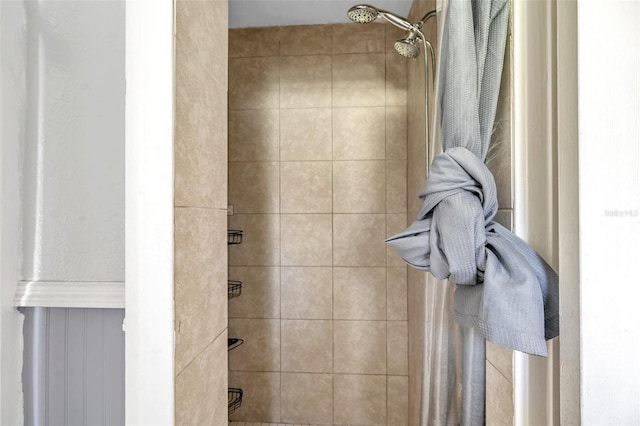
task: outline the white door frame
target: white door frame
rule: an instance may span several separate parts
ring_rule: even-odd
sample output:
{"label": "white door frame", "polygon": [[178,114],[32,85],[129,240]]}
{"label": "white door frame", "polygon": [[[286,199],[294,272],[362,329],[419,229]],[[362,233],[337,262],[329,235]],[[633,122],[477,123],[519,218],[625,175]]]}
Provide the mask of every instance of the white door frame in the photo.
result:
{"label": "white door frame", "polygon": [[[559,268],[558,235],[558,180],[557,157],[557,112],[556,1],[541,1],[514,0],[513,5],[513,62],[512,135],[514,142],[514,232],[528,242],[557,272]],[[547,358],[531,356],[518,352],[514,354],[514,425],[560,425],[559,355],[558,338],[548,344],[549,354]]]}
{"label": "white door frame", "polygon": [[126,337],[125,360],[125,417],[127,425],[174,425],[174,331],[173,272],[174,236],[173,157],[173,107],[174,103],[173,4],[172,0],[126,0],[126,7],[126,228],[125,333]]}

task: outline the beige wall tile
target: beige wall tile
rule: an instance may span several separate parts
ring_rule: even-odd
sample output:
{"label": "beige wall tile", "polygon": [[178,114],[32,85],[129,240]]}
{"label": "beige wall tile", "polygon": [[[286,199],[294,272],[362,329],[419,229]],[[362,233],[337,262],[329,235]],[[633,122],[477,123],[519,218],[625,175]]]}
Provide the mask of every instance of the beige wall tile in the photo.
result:
{"label": "beige wall tile", "polygon": [[282,320],[282,371],[293,372],[322,373],[332,373],[332,340],[333,336],[332,321],[322,320]]}
{"label": "beige wall tile", "polygon": [[408,426],[408,376],[387,376],[387,417],[388,415],[387,424],[390,426]]}
{"label": "beige wall tile", "polygon": [[386,108],[386,160],[403,160],[407,159],[407,121],[406,106],[392,106]]}
{"label": "beige wall tile", "polygon": [[227,355],[227,335],[224,331],[175,378],[175,425],[227,424],[227,394],[228,390]]}
{"label": "beige wall tile", "polygon": [[387,373],[394,375],[408,375],[408,326],[406,321],[387,321]]}
{"label": "beige wall tile", "polygon": [[332,319],[332,286],[332,267],[285,267],[281,269],[282,291],[281,297],[282,303],[282,318],[293,319]]}
{"label": "beige wall tile", "polygon": [[333,107],[359,106],[385,106],[385,53],[368,53],[366,54],[333,55]]}
{"label": "beige wall tile", "polygon": [[201,84],[194,85],[180,75],[176,75],[175,148],[174,168],[175,172],[175,206],[226,208],[227,198],[227,124],[226,91],[214,85],[204,86],[208,88],[204,91]]}
{"label": "beige wall tile", "polygon": [[175,39],[176,69],[176,75],[184,76],[183,71],[195,78],[200,84],[208,83],[206,87],[213,81],[221,88],[227,88],[228,38],[228,1],[203,2],[179,1],[175,3],[176,9],[176,35]]}
{"label": "beige wall tile", "polygon": [[[386,66],[386,105],[399,105],[403,106],[407,105],[407,59],[399,55],[395,52],[385,54]],[[421,61],[423,59],[417,59]]]}
{"label": "beige wall tile", "polygon": [[234,212],[239,214],[244,213],[278,213],[280,204],[279,192],[280,182],[280,164],[277,162],[237,162],[229,164],[229,198],[228,203],[234,206]]}
{"label": "beige wall tile", "polygon": [[311,56],[289,56],[281,57],[280,62],[281,75],[280,82],[280,108],[331,107],[331,79],[332,59],[331,55],[313,55]]}
{"label": "beige wall tile", "polygon": [[279,161],[279,151],[280,113],[278,109],[272,110],[233,110],[229,111],[229,161]]}
{"label": "beige wall tile", "polygon": [[407,266],[403,267],[386,267],[387,293],[387,320],[407,320]]}
{"label": "beige wall tile", "polygon": [[334,276],[334,319],[359,320],[386,320],[386,275],[385,268],[339,268],[335,267],[333,272]]}
{"label": "beige wall tile", "polygon": [[246,57],[279,56],[279,43],[281,27],[263,27],[261,28],[239,28],[229,29],[229,58]]}
{"label": "beige wall tile", "polygon": [[284,213],[332,213],[332,163],[325,161],[319,161],[317,162],[285,162],[281,163],[281,184],[280,188],[281,210]]}
{"label": "beige wall tile", "polygon": [[271,109],[279,107],[279,97],[280,83],[279,79],[280,71],[279,57],[265,57],[263,58],[234,58],[229,60],[229,109]]}
{"label": "beige wall tile", "polygon": [[331,160],[332,138],[332,112],[330,108],[308,108],[306,109],[285,109],[281,111],[281,131],[280,140],[282,161],[319,160]]}
{"label": "beige wall tile", "polygon": [[[496,184],[498,203],[501,208],[509,209],[513,207],[512,199],[511,176],[511,157],[510,134],[504,134],[504,130],[502,126],[506,126],[509,130],[508,123],[504,125],[501,121],[496,124],[496,129],[487,157],[487,166],[492,173]],[[495,138],[500,137],[500,139]]]}
{"label": "beige wall tile", "polygon": [[180,372],[189,363],[227,327],[227,270],[226,266],[227,252],[225,230],[226,212],[220,210],[188,208],[175,208],[175,324],[176,330],[175,363],[176,371]]}
{"label": "beige wall tile", "polygon": [[425,281],[426,277],[424,272],[413,268],[408,268],[408,288],[409,336],[411,343],[409,351],[409,425],[419,424],[419,409],[422,397],[421,390],[421,378],[424,372],[424,366],[423,364],[424,354],[427,349],[425,345],[425,339],[424,326],[426,322],[426,308],[425,303],[427,286],[432,284]]}
{"label": "beige wall tile", "polygon": [[380,52],[384,51],[385,25],[374,23],[367,25],[361,25],[349,23],[347,24],[336,24],[332,26],[333,50],[333,54],[354,53]]}
{"label": "beige wall tile", "polygon": [[[398,213],[394,214],[386,214],[386,238],[390,237],[406,229],[407,225],[407,215],[403,213]],[[400,255],[391,247],[387,246],[386,248],[387,264],[388,267],[395,266],[405,266],[406,264]],[[412,215],[411,211],[408,215]]]}
{"label": "beige wall tile", "polygon": [[386,376],[366,375],[334,375],[334,420],[335,424],[350,425],[387,425],[386,410]]}
{"label": "beige wall tile", "polygon": [[385,236],[385,215],[377,214],[338,214],[334,216],[333,249],[333,266],[385,266],[386,251],[384,242]]}
{"label": "beige wall tile", "polygon": [[[424,125],[424,110],[412,111],[410,107],[411,101],[408,106],[407,137],[407,157],[409,160],[407,166],[407,174],[408,210],[415,215],[420,209],[422,202],[417,195],[425,184],[426,172],[425,130]],[[413,220],[415,216],[411,218]]]}
{"label": "beige wall tile", "polygon": [[298,26],[291,26],[281,27],[281,31],[280,54],[283,56],[296,55],[329,55],[332,53],[331,38],[331,25],[300,25]]}
{"label": "beige wall tile", "polygon": [[513,352],[511,349],[491,343],[492,342],[486,341],[486,354],[487,359],[509,382],[513,382]]}
{"label": "beige wall tile", "polygon": [[281,264],[285,266],[331,266],[332,241],[331,214],[283,214],[281,217],[282,224],[281,241],[282,247]]}
{"label": "beige wall tile", "polygon": [[365,374],[386,374],[386,321],[334,321],[334,373]]}
{"label": "beige wall tile", "polygon": [[368,160],[385,159],[385,109],[381,107],[369,107],[365,108],[333,108],[333,160]]}
{"label": "beige wall tile", "polygon": [[487,363],[486,368],[486,388],[488,391],[486,394],[486,418],[487,424],[496,425],[510,425],[514,424],[513,397],[513,391],[512,384],[503,376],[499,372],[491,363]]}
{"label": "beige wall tile", "polygon": [[[495,122],[489,150],[487,157],[487,165],[492,172],[495,178],[498,195],[498,201],[500,208],[505,209],[513,208],[512,162],[511,157],[512,150],[511,131],[511,79],[512,67],[510,63],[510,55],[506,54],[501,80],[500,95],[499,93]],[[506,43],[511,44],[509,36]],[[509,46],[507,46],[507,52],[509,52]]]}
{"label": "beige wall tile", "polygon": [[333,212],[338,213],[384,213],[385,207],[385,161],[335,161],[333,165]]}
{"label": "beige wall tile", "polygon": [[243,344],[229,352],[229,366],[230,370],[239,371],[280,371],[280,321],[272,319],[229,319],[229,338],[239,338],[244,340]]}
{"label": "beige wall tile", "polygon": [[509,210],[499,209],[494,219],[494,220],[506,228],[512,231],[513,229],[513,210]]}
{"label": "beige wall tile", "polygon": [[272,214],[236,214],[229,217],[229,230],[244,230],[242,243],[238,245],[229,246],[229,265],[236,266],[262,266],[279,265],[280,259],[280,216]]}
{"label": "beige wall tile", "polygon": [[239,388],[243,389],[243,399],[241,407],[229,418],[232,420],[241,419],[244,421],[262,421],[279,423],[280,419],[280,391],[281,385],[279,372],[249,372],[229,371],[229,387]]}
{"label": "beige wall tile", "polygon": [[407,212],[407,160],[388,160],[386,163],[386,213],[402,213]]}
{"label": "beige wall tile", "polygon": [[332,375],[326,374],[316,374],[282,373],[281,411],[282,409],[281,421],[291,424],[296,423],[317,425],[324,424],[333,424],[333,382]]}
{"label": "beige wall tile", "polygon": [[385,23],[385,51],[394,53],[397,55],[396,51],[394,47],[394,43],[398,40],[406,37],[407,32],[389,23]]}
{"label": "beige wall tile", "polygon": [[174,205],[187,208],[175,208],[174,306],[175,310],[175,424],[227,424],[227,338],[225,330],[227,325],[227,249],[225,239],[227,194],[227,162],[228,14],[228,1],[212,2],[177,1],[175,5],[175,78]]}
{"label": "beige wall tile", "polygon": [[229,303],[229,318],[280,318],[280,267],[267,267],[253,266],[251,267],[229,267],[229,279],[241,281],[242,285],[241,296],[233,299]]}

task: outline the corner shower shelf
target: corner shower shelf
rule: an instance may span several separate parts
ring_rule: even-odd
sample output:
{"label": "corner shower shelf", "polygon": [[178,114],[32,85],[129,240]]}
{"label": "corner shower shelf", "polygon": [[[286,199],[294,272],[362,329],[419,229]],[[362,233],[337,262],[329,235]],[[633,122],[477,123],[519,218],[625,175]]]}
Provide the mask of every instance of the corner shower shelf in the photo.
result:
{"label": "corner shower shelf", "polygon": [[243,231],[241,230],[228,230],[228,245],[235,245],[240,244],[242,243]]}
{"label": "corner shower shelf", "polygon": [[230,351],[238,347],[244,343],[244,341],[243,339],[235,338],[228,338],[228,351]]}
{"label": "corner shower shelf", "polygon": [[228,414],[230,415],[236,411],[241,405],[243,396],[243,390],[238,388],[228,388]]}
{"label": "corner shower shelf", "polygon": [[232,299],[241,295],[242,287],[242,281],[228,280],[228,300]]}

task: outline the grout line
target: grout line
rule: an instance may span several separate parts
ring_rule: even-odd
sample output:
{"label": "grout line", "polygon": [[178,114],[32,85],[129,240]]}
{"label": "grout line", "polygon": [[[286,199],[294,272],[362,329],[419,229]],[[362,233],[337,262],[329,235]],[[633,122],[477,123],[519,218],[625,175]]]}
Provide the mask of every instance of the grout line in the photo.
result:
{"label": "grout line", "polygon": [[226,212],[228,208],[226,207],[218,207],[198,206],[190,206],[178,205],[174,205],[174,209],[184,209],[205,210],[220,211],[224,211]]}
{"label": "grout line", "polygon": [[[229,319],[236,320],[254,320],[258,321],[265,320],[271,320],[294,321],[322,321],[345,322],[387,322],[387,320],[383,319],[348,319],[338,318],[334,319],[328,318],[291,318],[287,317],[283,318],[265,317],[233,317]],[[392,320],[388,322],[407,322],[405,320]]]}
{"label": "grout line", "polygon": [[[386,49],[387,33],[389,27],[385,26],[384,33],[384,39],[383,43],[384,49],[384,90],[385,102],[384,121],[383,125],[384,129],[385,147],[384,178],[385,186],[384,190],[385,192],[385,235],[387,235],[389,214],[388,209],[389,190],[388,161],[387,155],[389,142],[387,137],[388,111],[388,95],[387,91],[388,85],[387,54]],[[385,423],[388,424],[389,420],[388,412],[389,400],[389,330],[388,311],[389,299],[388,289],[389,285],[388,280],[388,272],[389,268],[388,261],[387,248],[385,243],[384,253],[385,265],[385,355],[385,402],[384,406],[385,418]]]}
{"label": "grout line", "polygon": [[334,26],[331,26],[331,74],[330,85],[331,111],[330,122],[331,136],[330,140],[331,164],[331,210],[332,214],[331,219],[331,295],[332,304],[331,325],[331,335],[332,352],[331,367],[331,407],[332,423],[335,423],[335,297],[334,274],[335,269],[334,264],[334,251],[335,231],[334,227],[335,213],[334,196],[335,192],[334,165],[334,98],[333,94],[334,88],[334,45],[333,41],[334,35]]}
{"label": "grout line", "polygon": [[278,422],[282,421],[282,383],[283,379],[282,370],[282,364],[283,352],[282,348],[283,334],[282,307],[282,235],[283,231],[282,216],[282,166],[282,78],[281,72],[283,59],[281,53],[281,37],[282,30],[280,29],[278,35],[279,75],[279,88],[278,97],[279,101],[278,124],[278,167],[279,175],[278,190],[279,220],[280,224],[279,241],[279,273],[280,311],[279,318],[280,332],[279,377],[279,383],[280,387],[278,405]]}
{"label": "grout line", "polygon": [[175,373],[175,377],[178,378],[185,370],[211,346],[220,337],[226,332],[228,331],[228,327],[226,327],[208,343],[203,347],[203,349],[196,354],[191,361],[184,366],[180,371]]}

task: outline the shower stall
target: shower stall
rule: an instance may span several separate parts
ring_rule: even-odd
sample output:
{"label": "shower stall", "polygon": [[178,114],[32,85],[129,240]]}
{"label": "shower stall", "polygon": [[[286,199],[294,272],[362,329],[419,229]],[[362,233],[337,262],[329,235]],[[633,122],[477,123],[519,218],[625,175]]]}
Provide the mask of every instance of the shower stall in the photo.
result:
{"label": "shower stall", "polygon": [[230,416],[233,421],[293,424],[407,424],[408,382],[408,340],[406,266],[384,244],[385,236],[407,226],[406,167],[406,61],[395,53],[393,45],[405,32],[390,25],[335,24],[282,27],[231,29],[229,37],[229,203],[233,208],[228,229],[243,231],[242,244],[229,246],[229,279],[243,281],[242,294],[229,303],[229,337],[242,339],[244,343],[229,352],[229,387],[243,389],[242,405]]}
{"label": "shower stall", "polygon": [[[243,243],[229,248],[229,279],[243,281],[242,295],[229,304],[229,337],[244,339],[244,343],[229,353],[229,387],[243,389],[243,402],[230,416],[231,421],[295,424],[420,424],[420,420],[434,422],[455,406],[460,388],[449,389],[448,378],[459,366],[453,345],[458,333],[450,315],[451,288],[407,267],[382,241],[413,221],[421,203],[417,197],[426,177],[427,166],[436,152],[431,141],[437,31],[434,2],[415,2],[407,19],[369,5],[357,5],[345,12],[353,22],[369,25],[341,24],[230,29],[229,38],[229,217],[229,229],[243,230]],[[500,203],[499,221],[511,227],[510,69],[506,63],[495,137],[496,141],[489,167],[497,177]],[[488,386],[499,390],[488,402],[488,416],[504,420],[511,410],[511,352],[488,344]]]}

